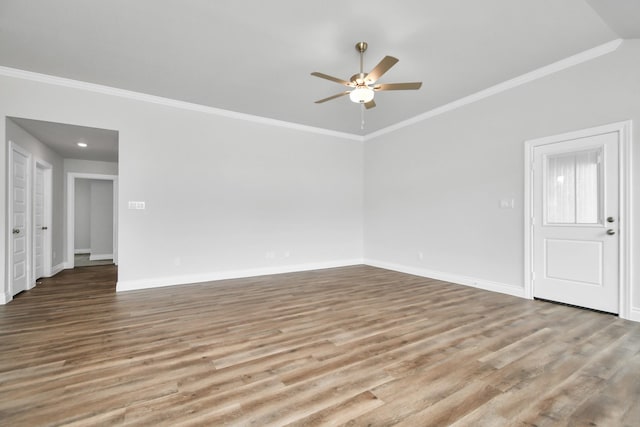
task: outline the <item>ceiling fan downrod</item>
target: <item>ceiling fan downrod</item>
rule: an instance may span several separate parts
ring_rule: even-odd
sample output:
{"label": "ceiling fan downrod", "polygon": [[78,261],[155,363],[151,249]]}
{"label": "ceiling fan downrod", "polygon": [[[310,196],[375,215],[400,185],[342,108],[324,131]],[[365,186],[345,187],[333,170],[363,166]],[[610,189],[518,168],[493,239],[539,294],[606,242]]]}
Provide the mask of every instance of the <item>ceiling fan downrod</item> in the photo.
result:
{"label": "ceiling fan downrod", "polygon": [[363,63],[364,53],[367,49],[369,45],[365,42],[358,42],[355,46],[356,50],[360,53],[360,79],[364,80],[364,70]]}

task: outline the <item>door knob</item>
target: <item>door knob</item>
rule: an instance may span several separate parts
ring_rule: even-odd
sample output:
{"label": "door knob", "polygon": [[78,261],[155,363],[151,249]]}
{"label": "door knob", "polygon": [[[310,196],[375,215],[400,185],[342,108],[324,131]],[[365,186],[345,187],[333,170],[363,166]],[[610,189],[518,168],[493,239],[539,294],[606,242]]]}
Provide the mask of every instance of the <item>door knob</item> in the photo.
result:
{"label": "door knob", "polygon": [[607,222],[612,223],[615,221],[614,217],[607,217]]}
{"label": "door knob", "polygon": [[17,228],[14,228],[12,231],[13,234],[19,234],[20,232],[21,231]]}
{"label": "door knob", "polygon": [[42,230],[46,230],[49,228],[46,226],[42,226],[41,228]]}
{"label": "door knob", "polygon": [[608,229],[606,233],[609,235],[615,235],[616,232],[612,229]]}

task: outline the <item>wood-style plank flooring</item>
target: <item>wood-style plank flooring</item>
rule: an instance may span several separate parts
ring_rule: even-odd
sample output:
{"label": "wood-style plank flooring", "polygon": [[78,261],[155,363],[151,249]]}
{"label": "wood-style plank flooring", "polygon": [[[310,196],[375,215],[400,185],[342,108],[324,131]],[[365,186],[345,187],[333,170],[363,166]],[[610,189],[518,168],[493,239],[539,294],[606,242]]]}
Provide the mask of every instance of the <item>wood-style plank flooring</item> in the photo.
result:
{"label": "wood-style plank flooring", "polygon": [[527,300],[365,266],[358,266],[115,294],[115,266],[98,266],[65,271],[0,308],[0,426],[93,425],[217,425],[480,426],[640,426],[640,325],[605,314],[544,302]]}

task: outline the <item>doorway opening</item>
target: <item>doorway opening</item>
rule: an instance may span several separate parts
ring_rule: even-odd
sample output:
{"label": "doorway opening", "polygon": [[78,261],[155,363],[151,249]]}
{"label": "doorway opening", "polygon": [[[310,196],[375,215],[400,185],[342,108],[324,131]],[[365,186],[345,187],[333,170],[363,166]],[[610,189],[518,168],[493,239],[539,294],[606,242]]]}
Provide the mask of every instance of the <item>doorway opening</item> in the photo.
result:
{"label": "doorway opening", "polygon": [[[6,209],[8,234],[6,249],[4,286],[0,291],[0,304],[7,304],[18,293],[32,288],[38,284],[40,278],[53,276],[65,269],[74,267],[73,251],[69,256],[69,248],[73,249],[73,243],[68,245],[68,231],[69,217],[73,218],[73,208],[68,212],[67,193],[68,187],[67,178],[94,177],[98,179],[96,187],[100,191],[100,184],[105,184],[102,193],[110,192],[108,204],[108,219],[111,225],[108,229],[110,247],[105,250],[99,250],[96,255],[110,258],[117,263],[117,198],[118,154],[119,132],[112,130],[15,117],[5,117],[6,130],[5,141],[7,153],[7,202]],[[73,199],[73,188],[70,193]]]}
{"label": "doorway opening", "polygon": [[[100,261],[113,260],[113,264],[118,264],[117,246],[118,214],[118,177],[113,175],[78,173],[67,173],[67,256],[68,268],[75,268],[77,254],[89,255],[87,261]],[[80,215],[81,211],[88,215]],[[85,233],[89,235],[78,236]],[[83,200],[84,204],[78,203]]]}

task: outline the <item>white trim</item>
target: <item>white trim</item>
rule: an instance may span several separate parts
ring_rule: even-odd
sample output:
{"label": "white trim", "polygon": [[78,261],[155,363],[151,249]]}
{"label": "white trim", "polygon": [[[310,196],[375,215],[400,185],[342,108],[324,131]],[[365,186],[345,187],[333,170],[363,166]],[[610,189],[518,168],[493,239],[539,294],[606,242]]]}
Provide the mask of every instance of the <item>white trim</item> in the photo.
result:
{"label": "white trim", "polygon": [[91,83],[23,70],[0,66],[0,75],[59,86],[76,89],[150,103],[208,114],[262,124],[335,137],[349,140],[362,141],[363,137],[359,135],[342,132],[300,124],[217,108],[158,96]]}
{"label": "white trim", "polygon": [[109,260],[113,259],[113,254],[90,254],[89,260],[91,261],[104,260]]}
{"label": "white trim", "polygon": [[629,316],[627,320],[635,321],[636,322],[640,322],[640,308],[636,308],[634,307],[632,308],[631,308]]}
{"label": "white trim", "polygon": [[617,50],[624,40],[617,39],[609,42],[532,71],[477,92],[431,110],[414,117],[365,135],[363,139],[366,141],[437,116],[473,103],[508,90],[542,78],[599,57]]}
{"label": "white trim", "polygon": [[518,286],[510,285],[505,283],[495,282],[477,278],[451,273],[442,272],[428,269],[391,263],[370,259],[365,259],[364,264],[371,266],[391,270],[423,277],[435,279],[476,288],[489,291],[501,293],[523,298],[525,297],[523,288]]}
{"label": "white trim", "polygon": [[89,254],[91,253],[91,249],[89,248],[83,249],[79,249],[75,248],[74,250],[74,254]]}
{"label": "white trim", "polygon": [[9,303],[14,298],[9,294],[8,294],[5,292],[0,292],[0,305],[4,305]]}
{"label": "white trim", "polygon": [[534,195],[533,188],[534,181],[533,177],[534,173],[534,167],[533,163],[534,159],[534,147],[532,141],[525,141],[524,154],[524,193],[523,197],[524,233],[524,262],[523,281],[525,293],[525,298],[529,299],[533,299],[533,288],[532,284],[533,268],[533,226],[532,221],[534,204],[533,199]]}
{"label": "white trim", "polygon": [[52,267],[51,272],[49,277],[50,277],[54,276],[66,268],[64,263],[60,263]]}
{"label": "white trim", "polygon": [[632,258],[633,250],[632,246],[633,226],[633,220],[632,208],[633,204],[632,181],[632,143],[633,139],[632,130],[632,121],[628,120],[619,124],[619,176],[619,206],[621,219],[619,222],[621,228],[619,245],[620,267],[619,266],[620,293],[619,316],[624,319],[631,319],[633,301]]}
{"label": "white trim", "polygon": [[632,270],[633,249],[632,244],[632,199],[631,184],[632,166],[631,157],[632,121],[628,120],[565,133],[525,141],[524,172],[525,170],[524,201],[524,285],[526,298],[533,299],[533,287],[531,277],[533,269],[533,239],[530,219],[533,215],[533,169],[534,149],[539,146],[614,132],[619,133],[619,207],[620,211],[619,230],[619,317],[631,320],[633,310],[631,304],[633,298],[631,284],[633,283]]}
{"label": "white trim", "polygon": [[363,259],[349,259],[347,260],[341,260],[313,263],[291,265],[274,267],[267,267],[251,269],[226,271],[204,273],[179,276],[161,277],[146,279],[119,281],[116,286],[116,292],[156,288],[160,287],[190,284],[222,280],[253,277],[259,276],[306,271],[342,267],[363,264]]}
{"label": "white trim", "polygon": [[67,248],[66,259],[64,263],[66,269],[74,268],[75,242],[75,179],[87,179],[106,180],[113,181],[113,259],[117,265],[117,246],[118,242],[117,238],[118,230],[118,175],[112,175],[85,173],[67,172],[67,232],[66,236]]}
{"label": "white trim", "polygon": [[599,57],[617,50],[622,43],[624,39],[616,39],[522,75],[493,86],[408,119],[363,136],[258,116],[182,101],[91,83],[28,71],[7,67],[0,66],[0,76],[5,76],[82,90],[176,108],[235,119],[248,121],[262,124],[357,141],[366,141],[442,114],[516,87]]}

